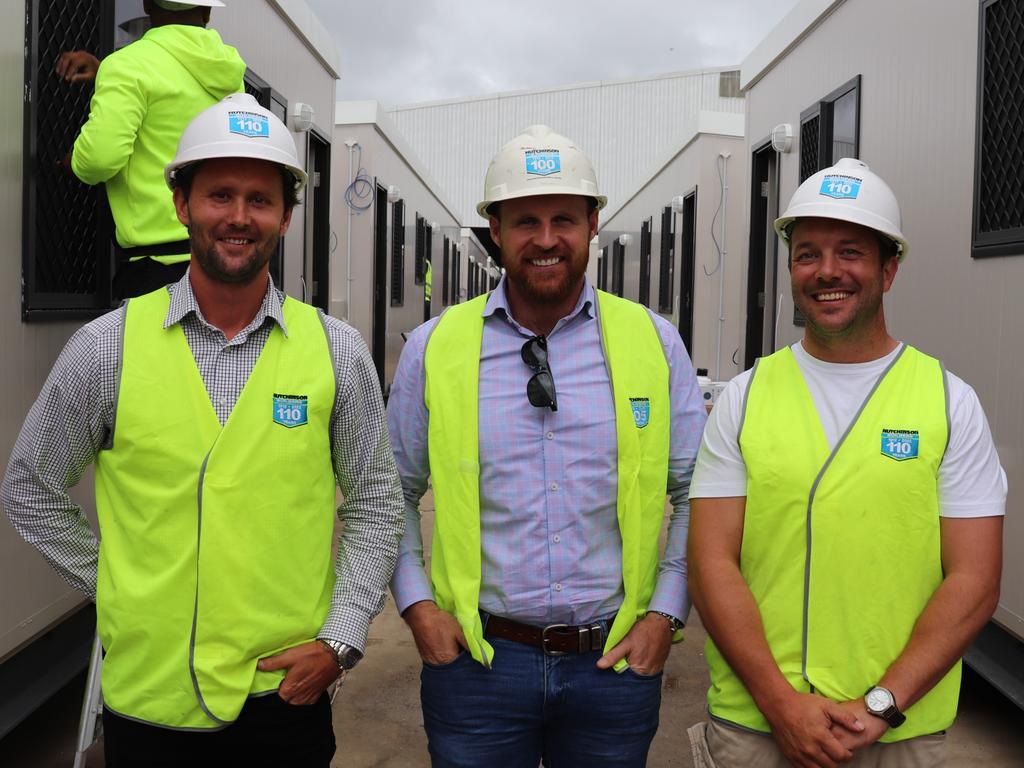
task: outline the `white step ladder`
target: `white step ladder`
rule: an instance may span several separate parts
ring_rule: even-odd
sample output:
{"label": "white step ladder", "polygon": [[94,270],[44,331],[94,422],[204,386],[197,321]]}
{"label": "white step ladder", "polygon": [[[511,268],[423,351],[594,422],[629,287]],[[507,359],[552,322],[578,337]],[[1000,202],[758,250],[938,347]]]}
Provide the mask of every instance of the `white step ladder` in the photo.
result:
{"label": "white step ladder", "polygon": [[102,719],[103,704],[101,686],[101,674],[103,659],[102,647],[98,636],[95,636],[93,644],[88,672],[78,733],[76,750],[73,768],[85,768],[87,757],[86,753],[95,742],[102,731]]}

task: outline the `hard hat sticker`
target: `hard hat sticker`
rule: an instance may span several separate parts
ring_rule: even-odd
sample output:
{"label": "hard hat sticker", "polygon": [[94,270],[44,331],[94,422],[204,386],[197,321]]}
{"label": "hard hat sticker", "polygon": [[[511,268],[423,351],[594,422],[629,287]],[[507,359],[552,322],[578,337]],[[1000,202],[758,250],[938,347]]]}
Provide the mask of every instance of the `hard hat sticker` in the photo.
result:
{"label": "hard hat sticker", "polygon": [[913,430],[883,429],[881,433],[881,450],[882,454],[898,461],[917,458],[919,443],[919,431]]}
{"label": "hard hat sticker", "polygon": [[819,192],[821,195],[831,197],[835,199],[857,199],[862,181],[858,178],[844,175],[826,175],[822,180],[821,186]]}
{"label": "hard hat sticker", "polygon": [[229,132],[249,137],[269,137],[269,121],[266,115],[249,112],[228,112]]}
{"label": "hard hat sticker", "polygon": [[560,154],[559,150],[527,150],[525,154],[525,159],[526,173],[530,175],[538,175],[545,176],[560,172]]}
{"label": "hard hat sticker", "polygon": [[308,411],[307,407],[308,399],[305,395],[275,394],[273,396],[273,421],[278,424],[290,428],[308,424]]}

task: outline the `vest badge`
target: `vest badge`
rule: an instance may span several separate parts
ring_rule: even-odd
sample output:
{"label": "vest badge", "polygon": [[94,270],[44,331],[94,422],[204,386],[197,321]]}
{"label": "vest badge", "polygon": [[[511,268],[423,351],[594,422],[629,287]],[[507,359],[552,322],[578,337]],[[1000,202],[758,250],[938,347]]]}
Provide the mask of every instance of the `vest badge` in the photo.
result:
{"label": "vest badge", "polygon": [[917,458],[919,445],[919,432],[915,430],[891,429],[882,429],[881,434],[881,453],[895,460],[900,461]]}
{"label": "vest badge", "polygon": [[291,428],[307,424],[308,416],[307,406],[308,398],[304,395],[290,395],[274,393],[273,398],[273,418],[274,422],[286,427]]}
{"label": "vest badge", "polygon": [[637,428],[645,428],[649,422],[650,414],[650,403],[649,398],[643,397],[629,397],[633,417]]}

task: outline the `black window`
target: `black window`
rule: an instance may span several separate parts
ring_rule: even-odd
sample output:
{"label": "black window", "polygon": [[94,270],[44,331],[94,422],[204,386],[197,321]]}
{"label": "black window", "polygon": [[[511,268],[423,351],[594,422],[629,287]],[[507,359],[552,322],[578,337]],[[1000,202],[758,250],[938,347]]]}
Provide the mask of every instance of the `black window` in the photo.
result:
{"label": "black window", "polygon": [[624,273],[625,247],[617,237],[613,244],[612,273],[611,293],[621,297],[623,296]]}
{"label": "black window", "polygon": [[446,235],[443,240],[442,259],[443,257],[442,272],[442,287],[441,296],[443,305],[448,305],[449,301],[449,280],[450,258],[450,252],[451,244],[449,239]]}
{"label": "black window", "polygon": [[641,224],[640,249],[639,302],[645,306],[650,306],[650,283],[652,236],[653,217],[650,217]]}
{"label": "black window", "polygon": [[22,260],[23,271],[22,310],[23,319],[89,317],[107,310],[111,304],[112,246],[113,227],[102,186],[88,187],[60,168],[88,115],[92,89],[89,85],[67,83],[54,75],[54,64],[64,50],[86,49],[101,57],[113,50],[115,30],[114,4],[97,0],[78,2],[26,2],[24,109]]}
{"label": "black window", "polygon": [[425,263],[427,250],[427,246],[426,242],[428,227],[427,223],[423,217],[417,214],[415,221],[414,273],[414,284],[423,286],[425,277]]}
{"label": "black window", "polygon": [[598,275],[597,273],[598,288],[602,290],[607,290],[608,274],[608,245],[601,249],[598,261]]}
{"label": "black window", "polygon": [[404,302],[405,268],[405,229],[404,202],[400,200],[392,203],[391,286],[390,305],[396,307],[403,306]]}
{"label": "black window", "polygon": [[858,75],[820,100],[801,114],[800,125],[800,178],[801,182],[819,170],[830,166],[843,157],[859,157],[859,109],[860,79]]}
{"label": "black window", "polygon": [[984,0],[980,5],[980,35],[974,202],[972,233],[972,256],[978,257],[1024,253],[1024,170],[1024,87],[1024,4],[1018,0]]}
{"label": "black window", "polygon": [[671,206],[666,206],[663,210],[661,218],[658,312],[671,314],[673,310],[674,253],[675,233],[675,218]]}
{"label": "black window", "polygon": [[462,255],[456,248],[453,259],[453,275],[451,289],[451,303],[456,304],[460,303],[460,299],[462,270]]}

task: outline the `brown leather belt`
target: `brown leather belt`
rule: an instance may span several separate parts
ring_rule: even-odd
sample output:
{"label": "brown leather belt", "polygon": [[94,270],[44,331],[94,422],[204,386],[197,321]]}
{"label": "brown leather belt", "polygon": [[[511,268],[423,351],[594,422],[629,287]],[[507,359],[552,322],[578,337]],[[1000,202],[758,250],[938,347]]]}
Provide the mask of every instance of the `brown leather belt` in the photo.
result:
{"label": "brown leather belt", "polygon": [[547,655],[556,656],[602,650],[605,638],[602,624],[597,622],[586,625],[574,626],[562,624],[555,624],[544,627],[538,627],[519,623],[506,618],[488,614],[484,634],[488,637],[496,637],[540,648]]}

